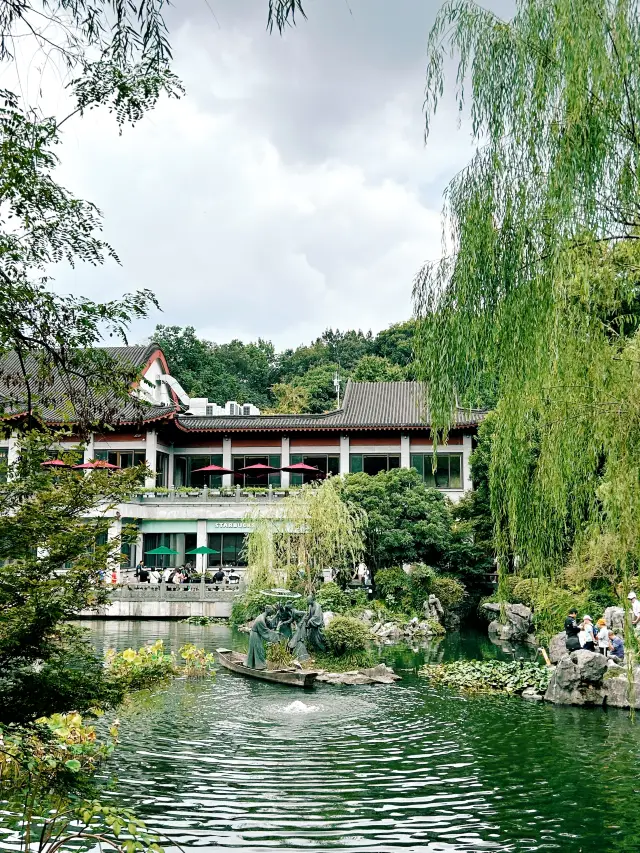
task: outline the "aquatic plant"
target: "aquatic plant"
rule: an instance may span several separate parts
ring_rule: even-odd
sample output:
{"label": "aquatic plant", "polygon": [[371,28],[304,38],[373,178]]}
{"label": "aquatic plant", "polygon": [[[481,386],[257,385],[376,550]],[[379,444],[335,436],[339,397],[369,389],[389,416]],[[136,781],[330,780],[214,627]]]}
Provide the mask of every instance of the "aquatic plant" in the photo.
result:
{"label": "aquatic plant", "polygon": [[207,626],[218,622],[225,621],[215,617],[201,616],[194,615],[180,621],[182,624],[186,624],[202,626]]}
{"label": "aquatic plant", "polygon": [[107,650],[105,657],[105,665],[110,678],[121,685],[125,685],[128,690],[137,690],[147,688],[178,674],[178,670],[173,655],[165,651],[164,644],[161,639],[152,644],[142,647],[137,651],[131,648],[118,652],[113,649]]}
{"label": "aquatic plant", "polygon": [[4,800],[3,810],[20,821],[20,851],[37,850],[41,853],[53,853],[86,842],[126,853],[162,853],[156,836],[148,833],[144,824],[128,809],[104,804],[96,800],[92,776],[102,763],[111,756],[117,739],[118,725],[116,720],[110,727],[106,738],[100,740],[94,726],[87,724],[79,713],[68,713],[42,718],[28,727],[0,726],[0,799]]}
{"label": "aquatic plant", "polygon": [[270,644],[267,649],[267,661],[275,666],[275,668],[284,668],[292,666],[294,661],[294,657],[289,650],[286,641],[280,641],[282,642]]}
{"label": "aquatic plant", "polygon": [[489,692],[520,693],[528,688],[533,688],[540,693],[544,693],[548,686],[552,670],[533,662],[521,661],[503,661],[497,660],[479,661],[459,660],[440,664],[430,664],[422,668],[418,674],[434,683],[468,692]]}
{"label": "aquatic plant", "polygon": [[210,677],[215,674],[213,668],[215,661],[215,655],[206,652],[203,648],[199,648],[193,644],[189,643],[182,646],[179,650],[179,655],[185,662],[180,671],[180,673],[188,677]]}

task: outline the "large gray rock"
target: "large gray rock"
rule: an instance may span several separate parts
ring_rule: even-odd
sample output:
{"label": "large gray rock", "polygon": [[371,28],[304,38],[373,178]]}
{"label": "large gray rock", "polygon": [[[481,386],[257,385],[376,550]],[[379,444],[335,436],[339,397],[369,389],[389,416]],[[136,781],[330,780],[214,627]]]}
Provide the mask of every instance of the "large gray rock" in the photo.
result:
{"label": "large gray rock", "polygon": [[595,683],[583,679],[581,673],[586,669],[588,673],[592,674],[586,661],[573,659],[575,654],[586,654],[591,655],[595,653],[581,651],[561,659],[557,665],[551,679],[545,695],[545,700],[556,704],[591,705],[602,705],[605,700],[605,692],[601,683]]}
{"label": "large gray rock", "polygon": [[595,684],[601,683],[607,670],[607,661],[605,656],[601,654],[582,649],[574,652],[570,656],[571,660],[577,667],[580,681]]}
{"label": "large gray rock", "polygon": [[566,647],[566,632],[562,631],[552,637],[549,643],[549,658],[553,664],[557,664],[563,657],[568,656],[569,653]]}
{"label": "large gray rock", "polygon": [[616,606],[610,606],[605,609],[603,617],[604,618],[608,628],[611,630],[624,631],[624,609]]}
{"label": "large gray rock", "polygon": [[628,675],[624,667],[610,667],[604,682],[604,686],[606,693],[606,704],[613,707],[628,708],[632,705],[636,709],[640,708],[640,667],[635,667],[633,674],[633,680],[630,685]]}
{"label": "large gray rock", "polygon": [[427,601],[423,602],[423,610],[425,618],[436,623],[442,624],[444,617],[444,610],[439,599],[434,594],[430,594]]}
{"label": "large gray rock", "polygon": [[[513,642],[521,642],[526,640],[533,632],[532,613],[531,609],[521,604],[505,604],[501,607],[499,603],[489,602],[481,606],[490,613],[495,613],[497,618],[490,623],[488,631],[502,640]],[[501,621],[502,607],[504,608],[504,622]]]}

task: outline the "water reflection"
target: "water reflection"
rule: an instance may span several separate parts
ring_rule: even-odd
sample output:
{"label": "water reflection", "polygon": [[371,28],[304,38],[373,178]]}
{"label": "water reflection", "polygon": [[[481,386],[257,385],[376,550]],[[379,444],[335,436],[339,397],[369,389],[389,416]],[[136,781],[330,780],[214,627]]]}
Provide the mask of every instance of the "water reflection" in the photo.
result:
{"label": "water reflection", "polygon": [[[398,685],[375,687],[318,686],[312,693],[300,693],[221,672],[214,684],[179,681],[152,697],[145,708],[130,707],[123,722],[122,741],[110,770],[119,777],[116,791],[108,795],[132,805],[153,827],[184,847],[213,848],[219,851],[279,849],[291,851],[337,849],[352,851],[468,851],[599,850],[615,853],[636,850],[640,824],[636,801],[640,735],[623,713],[548,706],[505,697],[466,698],[434,689],[413,674],[425,661],[504,655],[480,635],[452,635],[417,650],[386,646],[381,654],[405,676]],[[212,647],[247,642],[223,626],[198,627],[171,623],[102,623],[92,626],[97,646],[135,646],[162,635],[174,649],[185,641]],[[296,702],[316,710],[302,712]]]}

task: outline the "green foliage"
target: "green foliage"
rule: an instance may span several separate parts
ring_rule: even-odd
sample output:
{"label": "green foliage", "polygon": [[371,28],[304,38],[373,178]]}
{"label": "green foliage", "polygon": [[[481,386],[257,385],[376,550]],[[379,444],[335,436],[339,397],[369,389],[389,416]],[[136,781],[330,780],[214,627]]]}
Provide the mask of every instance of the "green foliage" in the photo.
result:
{"label": "green foliage", "polygon": [[21,823],[21,850],[26,851],[37,845],[39,850],[51,853],[85,843],[92,843],[124,853],[162,853],[157,837],[148,833],[144,824],[128,809],[103,804],[94,798],[92,775],[113,752],[118,732],[117,723],[111,726],[107,740],[100,740],[94,727],[87,726],[79,714],[57,714],[43,718],[28,728],[0,727],[0,797],[4,801],[3,810]]}
{"label": "green foliage", "polygon": [[428,665],[419,671],[419,675],[427,678],[434,683],[471,693],[496,692],[511,694],[523,692],[526,688],[533,688],[540,693],[544,693],[548,686],[552,670],[532,662],[516,661],[507,662],[498,660],[478,661],[459,660],[442,664]]}
{"label": "green foliage", "polygon": [[263,595],[257,590],[249,590],[242,595],[234,599],[229,622],[232,627],[238,627],[251,621],[264,611],[266,606],[273,603],[273,599]]}
{"label": "green foliage", "polygon": [[106,654],[106,666],[109,678],[115,682],[125,687],[127,691],[145,689],[178,674],[178,670],[173,655],[165,651],[163,640],[157,640],[154,644],[140,648],[137,652],[131,648],[118,652],[113,649],[109,649]]}
{"label": "green foliage", "polygon": [[401,366],[392,363],[387,359],[377,355],[365,355],[360,359],[356,365],[351,378],[356,381],[378,382],[391,381],[401,381],[405,379],[405,373]]}
{"label": "green foliage", "polygon": [[289,588],[293,583],[301,581],[305,592],[313,592],[321,583],[325,570],[334,569],[348,577],[361,559],[363,547],[362,529],[365,519],[362,510],[343,501],[340,496],[340,485],[337,479],[328,478],[319,484],[309,484],[279,502],[273,513],[267,518],[256,509],[249,517],[250,532],[247,539],[247,575],[250,588],[255,590],[271,587]]}
{"label": "green foliage", "polygon": [[348,588],[342,590],[339,585],[333,582],[329,582],[321,585],[318,589],[316,595],[316,599],[324,611],[330,611],[337,614],[342,614],[361,611],[368,606],[368,597],[365,590]]}
{"label": "green foliage", "polygon": [[371,649],[365,649],[338,656],[328,653],[316,653],[314,656],[314,667],[322,669],[328,672],[349,672],[354,670],[370,668],[376,665],[377,661],[375,654]]}
{"label": "green foliage", "polygon": [[184,624],[196,625],[201,626],[207,626],[224,620],[219,619],[215,617],[201,616],[196,616],[194,615],[180,621]]}
{"label": "green foliage", "polygon": [[417,306],[422,318],[418,335],[419,375],[430,381],[430,408],[436,427],[449,428],[456,399],[462,397],[470,377],[486,374],[497,378],[497,401],[489,466],[490,500],[502,576],[509,568],[511,555],[518,555],[519,572],[556,582],[557,574],[591,542],[603,537],[612,543],[616,569],[612,585],[623,590],[640,559],[639,417],[636,397],[640,319],[638,224],[640,134],[636,131],[640,102],[640,19],[637,2],[584,3],[519,1],[513,18],[506,23],[471,0],[455,0],[442,6],[430,35],[427,80],[427,129],[444,90],[444,76],[451,52],[458,57],[456,97],[460,108],[469,109],[477,150],[468,167],[459,173],[447,189],[444,224],[451,255],[423,271],[416,283]]}
{"label": "green foliage", "polygon": [[335,657],[339,657],[365,651],[368,647],[370,640],[369,628],[357,619],[346,616],[336,616],[330,623],[325,631],[330,653]]}
{"label": "green foliage", "polygon": [[376,586],[379,598],[383,600],[390,610],[407,614],[422,613],[424,603],[430,594],[437,595],[445,611],[458,607],[462,602],[466,594],[465,586],[454,577],[437,574],[431,567],[419,563],[408,573],[398,567],[378,571],[376,575]]}
{"label": "green foliage", "polygon": [[336,396],[333,380],[335,371],[339,373],[342,392],[349,377],[362,381],[390,381],[410,378],[413,353],[414,320],[391,327],[374,336],[369,332],[328,330],[311,344],[276,353],[271,342],[261,340],[246,344],[236,340],[228,344],[218,344],[198,338],[193,327],[157,326],[152,339],[162,347],[173,373],[191,396],[203,396],[221,405],[232,398],[240,402],[251,402],[272,413],[323,412],[336,408]]}
{"label": "green foliage", "polygon": [[267,661],[274,666],[272,668],[285,668],[293,666],[294,657],[289,650],[286,642],[284,640],[278,643],[272,643],[267,646]]}
{"label": "green foliage", "polygon": [[184,662],[180,670],[181,674],[191,678],[198,677],[211,677],[214,673],[215,654],[207,653],[203,648],[199,648],[190,643],[184,645],[180,648],[178,653],[180,657]]}
{"label": "green foliage", "polygon": [[[456,519],[456,510],[439,491],[426,486],[417,471],[410,469],[396,469],[373,476],[363,474],[351,474],[341,484],[341,494],[344,500],[364,510],[367,515],[365,530],[365,562],[373,569],[376,586],[381,569],[405,563],[422,563],[432,567],[438,572],[455,576],[462,580],[467,589],[484,589],[488,558],[486,550],[476,545],[468,529]],[[383,593],[396,595],[390,591]]]}
{"label": "green foliage", "polygon": [[461,605],[467,593],[464,585],[457,578],[441,575],[435,575],[430,581],[428,589],[429,593],[434,595],[440,600],[445,612],[458,607]]}

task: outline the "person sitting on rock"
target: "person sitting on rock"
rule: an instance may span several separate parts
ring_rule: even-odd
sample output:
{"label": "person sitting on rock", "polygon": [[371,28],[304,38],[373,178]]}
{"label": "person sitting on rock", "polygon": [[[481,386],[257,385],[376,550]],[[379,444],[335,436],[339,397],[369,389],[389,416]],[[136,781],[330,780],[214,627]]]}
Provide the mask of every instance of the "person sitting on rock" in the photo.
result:
{"label": "person sitting on rock", "polygon": [[579,640],[580,628],[577,622],[577,610],[573,607],[569,612],[565,620],[566,645],[567,651],[572,652],[580,649],[581,645]]}
{"label": "person sitting on rock", "polygon": [[619,636],[617,632],[609,631],[610,649],[612,656],[617,658],[622,662],[624,659],[625,652],[623,639]]}

